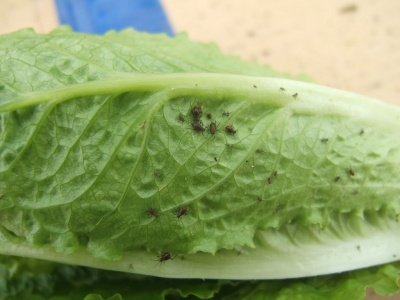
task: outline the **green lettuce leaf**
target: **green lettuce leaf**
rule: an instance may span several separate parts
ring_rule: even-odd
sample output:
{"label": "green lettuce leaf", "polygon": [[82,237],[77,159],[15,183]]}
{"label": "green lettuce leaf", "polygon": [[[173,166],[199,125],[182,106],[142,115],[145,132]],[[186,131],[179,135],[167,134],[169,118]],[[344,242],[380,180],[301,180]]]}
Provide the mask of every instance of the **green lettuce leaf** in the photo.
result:
{"label": "green lettuce leaf", "polygon": [[[400,255],[399,224],[400,200],[399,185],[400,141],[397,137],[400,123],[400,109],[366,97],[292,79],[308,79],[302,76],[296,78],[221,54],[215,46],[192,43],[183,34],[172,39],[162,35],[150,35],[128,30],[99,36],[75,33],[66,28],[60,28],[45,36],[26,29],[0,38],[0,253],[133,273],[179,278],[254,279],[283,279],[343,272],[397,261]],[[394,293],[398,287],[378,282],[388,273],[397,278],[398,264],[352,272],[347,275],[329,275],[327,282],[316,279],[247,282],[236,284],[238,293],[255,290],[253,297],[283,297],[301,291],[311,299],[324,295],[333,299],[337,293],[353,293],[356,300],[368,285],[383,293]],[[371,282],[362,280],[371,272]],[[121,297],[111,293],[103,297]],[[341,288],[332,287],[341,281]]]}
{"label": "green lettuce leaf", "polygon": [[246,300],[271,299],[287,300],[340,299],[362,299],[366,296],[365,288],[369,287],[374,289],[378,294],[385,295],[395,294],[399,290],[397,283],[399,263],[350,272],[339,275],[330,275],[299,279],[263,281],[194,280],[180,279],[164,279],[83,267],[63,265],[40,260],[12,257],[0,257],[0,271],[2,275],[0,285],[0,299],[14,300],[35,299],[60,299],[71,300],[76,299],[95,300],[146,299],[153,300],[176,299],[242,299]]}

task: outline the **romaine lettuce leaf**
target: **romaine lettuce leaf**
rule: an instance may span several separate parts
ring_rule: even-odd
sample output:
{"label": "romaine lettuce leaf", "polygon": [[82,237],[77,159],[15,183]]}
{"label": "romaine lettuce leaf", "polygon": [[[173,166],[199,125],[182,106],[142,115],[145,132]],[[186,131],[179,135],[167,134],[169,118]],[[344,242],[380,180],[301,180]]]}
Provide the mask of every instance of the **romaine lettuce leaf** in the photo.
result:
{"label": "romaine lettuce leaf", "polygon": [[[336,273],[397,261],[400,255],[399,224],[400,201],[399,184],[400,141],[397,137],[400,123],[400,109],[366,97],[292,79],[307,79],[304,75],[296,78],[221,54],[215,46],[192,43],[183,35],[172,39],[162,35],[150,35],[128,30],[99,36],[75,33],[64,27],[44,36],[25,30],[0,37],[0,253],[133,273],[180,278],[246,279],[282,279]],[[294,280],[253,282],[264,296],[271,287],[277,288],[276,293],[291,293],[297,289],[321,292],[319,280]],[[348,274],[365,274],[372,270],[377,279],[390,270],[393,280],[399,265],[393,264],[385,267],[356,271]],[[357,283],[353,286],[346,281],[344,289],[361,295],[356,285],[363,290],[370,282]],[[334,284],[348,275],[329,275]],[[392,294],[397,288],[381,290]]]}

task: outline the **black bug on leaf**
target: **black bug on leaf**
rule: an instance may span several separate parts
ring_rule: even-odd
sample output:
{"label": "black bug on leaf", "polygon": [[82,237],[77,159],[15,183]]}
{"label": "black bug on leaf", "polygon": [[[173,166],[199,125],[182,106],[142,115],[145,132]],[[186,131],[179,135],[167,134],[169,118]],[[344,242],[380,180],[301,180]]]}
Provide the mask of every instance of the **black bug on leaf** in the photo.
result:
{"label": "black bug on leaf", "polygon": [[217,127],[216,123],[215,122],[211,122],[209,128],[211,134],[214,135],[216,133]]}
{"label": "black bug on leaf", "polygon": [[232,125],[226,125],[225,129],[227,133],[231,134],[235,134],[237,132]]}
{"label": "black bug on leaf", "polygon": [[350,168],[349,173],[351,176],[355,176],[355,172],[352,168],[351,170]]}
{"label": "black bug on leaf", "polygon": [[181,122],[185,122],[185,118],[184,115],[180,114],[179,113],[178,120]]}
{"label": "black bug on leaf", "polygon": [[192,125],[193,129],[198,132],[204,132],[205,130],[205,128],[198,122],[193,122]]}
{"label": "black bug on leaf", "polygon": [[211,113],[207,113],[206,117],[207,115],[207,119],[209,119],[209,121],[212,117],[212,114]]}
{"label": "black bug on leaf", "polygon": [[327,138],[323,138],[322,137],[321,142],[325,144],[329,142],[329,139]]}
{"label": "black bug on leaf", "polygon": [[334,182],[338,182],[341,178],[340,176],[336,176],[335,175]]}
{"label": "black bug on leaf", "polygon": [[203,106],[195,106],[192,110],[192,114],[194,119],[196,122],[199,121],[202,113],[202,110]]}
{"label": "black bug on leaf", "polygon": [[186,207],[183,207],[179,208],[176,214],[177,218],[180,218],[188,213],[188,209]]}
{"label": "black bug on leaf", "polygon": [[163,252],[159,257],[158,261],[161,263],[166,262],[164,261],[172,260],[172,257],[170,253],[168,252]]}
{"label": "black bug on leaf", "polygon": [[147,213],[150,215],[151,215],[156,218],[160,216],[159,215],[156,209],[151,207],[147,209]]}
{"label": "black bug on leaf", "polygon": [[268,184],[272,184],[272,179],[273,178],[269,177],[267,179]]}
{"label": "black bug on leaf", "polygon": [[291,96],[295,99],[297,99],[298,95],[298,93],[296,93]]}
{"label": "black bug on leaf", "polygon": [[230,113],[226,111],[223,111],[222,114],[222,116],[227,117],[231,116],[230,115]]}

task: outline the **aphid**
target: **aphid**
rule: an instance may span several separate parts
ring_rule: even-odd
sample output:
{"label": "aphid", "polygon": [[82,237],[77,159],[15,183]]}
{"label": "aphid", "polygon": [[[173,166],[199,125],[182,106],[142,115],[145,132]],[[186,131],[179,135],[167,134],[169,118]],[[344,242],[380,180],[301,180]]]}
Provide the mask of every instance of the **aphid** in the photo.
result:
{"label": "aphid", "polygon": [[285,204],[282,204],[278,205],[275,209],[275,213],[277,213],[283,210],[286,206]]}
{"label": "aphid", "polygon": [[177,218],[181,218],[182,216],[186,215],[188,211],[186,207],[182,207],[180,208],[179,208],[176,214]]}
{"label": "aphid", "polygon": [[185,122],[185,118],[184,115],[180,114],[179,113],[178,120],[181,122]]}
{"label": "aphid", "polygon": [[349,173],[351,176],[355,176],[355,173],[353,169],[351,169],[350,168]]}
{"label": "aphid", "polygon": [[323,138],[322,137],[321,142],[325,144],[328,143],[329,139],[327,138]]}
{"label": "aphid", "polygon": [[298,93],[296,93],[291,96],[295,99],[298,97]]}
{"label": "aphid", "polygon": [[363,130],[365,129],[361,129],[359,133],[361,136],[363,135],[365,131]]}
{"label": "aphid", "polygon": [[258,87],[254,84],[253,87],[256,88]]}
{"label": "aphid", "polygon": [[273,173],[274,177],[277,177],[278,173],[278,171],[276,169]]}
{"label": "aphid", "polygon": [[222,116],[227,117],[231,116],[230,115],[230,113],[226,111],[224,111],[223,113],[222,111]]}
{"label": "aphid", "polygon": [[285,88],[281,87],[280,88],[279,90],[281,91],[285,91]]}
{"label": "aphid", "polygon": [[209,128],[211,134],[214,135],[217,129],[217,126],[215,122],[211,122]]}
{"label": "aphid", "polygon": [[151,215],[156,218],[159,216],[159,215],[156,209],[151,207],[147,209],[147,213]]}
{"label": "aphid", "polygon": [[256,153],[260,154],[264,152],[265,151],[261,148],[258,148],[256,151]]}
{"label": "aphid", "polygon": [[193,129],[198,132],[204,132],[205,130],[205,128],[198,122],[193,122],[192,125]]}
{"label": "aphid", "polygon": [[268,184],[272,184],[272,179],[273,178],[269,177],[267,179]]}
{"label": "aphid", "polygon": [[200,119],[202,112],[202,110],[203,106],[195,106],[192,110],[192,114],[194,118],[195,121],[198,121]]}
{"label": "aphid", "polygon": [[207,113],[207,115],[206,115],[208,119],[211,119],[212,118],[212,114],[211,113]]}
{"label": "aphid", "polygon": [[341,178],[340,176],[336,176],[335,175],[334,182],[338,182]]}
{"label": "aphid", "polygon": [[226,125],[225,129],[227,133],[231,134],[235,134],[237,132],[232,125]]}
{"label": "aphid", "polygon": [[218,160],[217,157],[214,157],[215,162],[219,161]]}
{"label": "aphid", "polygon": [[262,197],[258,196],[257,198],[258,202],[262,202]]}
{"label": "aphid", "polygon": [[164,261],[172,260],[172,257],[170,253],[169,252],[165,252],[163,253],[159,256],[159,260],[157,260],[161,263],[166,262]]}

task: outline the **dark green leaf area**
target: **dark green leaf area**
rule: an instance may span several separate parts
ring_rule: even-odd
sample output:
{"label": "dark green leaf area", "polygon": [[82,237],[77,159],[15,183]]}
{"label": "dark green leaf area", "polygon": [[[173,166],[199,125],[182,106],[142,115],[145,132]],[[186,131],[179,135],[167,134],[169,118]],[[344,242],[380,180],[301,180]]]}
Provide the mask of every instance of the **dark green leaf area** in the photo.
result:
{"label": "dark green leaf area", "polygon": [[[260,102],[243,99],[227,99],[192,97],[171,98],[166,93],[125,93],[123,94],[72,99],[57,105],[40,105],[30,110],[28,117],[16,120],[16,115],[19,111],[7,113],[1,149],[13,149],[2,156],[0,182],[6,185],[2,194],[0,223],[10,238],[22,239],[36,245],[51,244],[58,251],[72,253],[84,245],[93,256],[109,259],[119,259],[124,251],[145,247],[158,253],[168,250],[176,255],[201,251],[214,253],[222,248],[232,249],[242,245],[252,246],[257,228],[278,228],[289,223],[297,222],[327,226],[332,212],[364,214],[358,207],[368,210],[387,209],[398,213],[396,190],[398,175],[387,162],[399,156],[399,141],[390,140],[377,130],[370,129],[360,134],[363,124],[355,120],[344,121],[339,117],[295,114],[288,108],[272,108]],[[195,107],[202,109],[198,117],[192,113]],[[210,131],[211,121],[216,123],[215,133]],[[381,144],[379,148],[369,146],[374,143]],[[25,143],[19,137],[20,131],[24,136]]]}
{"label": "dark green leaf area", "polygon": [[56,300],[62,299],[69,300],[77,299],[94,300],[147,299],[151,300],[206,299],[224,300],[231,299],[245,299],[249,300],[270,299],[288,300],[295,299],[299,300],[320,299],[337,299],[360,300],[365,298],[367,287],[371,288],[379,295],[392,295],[400,292],[397,282],[399,275],[399,263],[395,263],[371,268],[338,274],[297,279],[283,280],[238,281],[216,280],[201,280],[167,279],[116,272],[84,267],[64,265],[33,259],[1,256],[0,261],[0,298],[7,300],[49,299]]}

